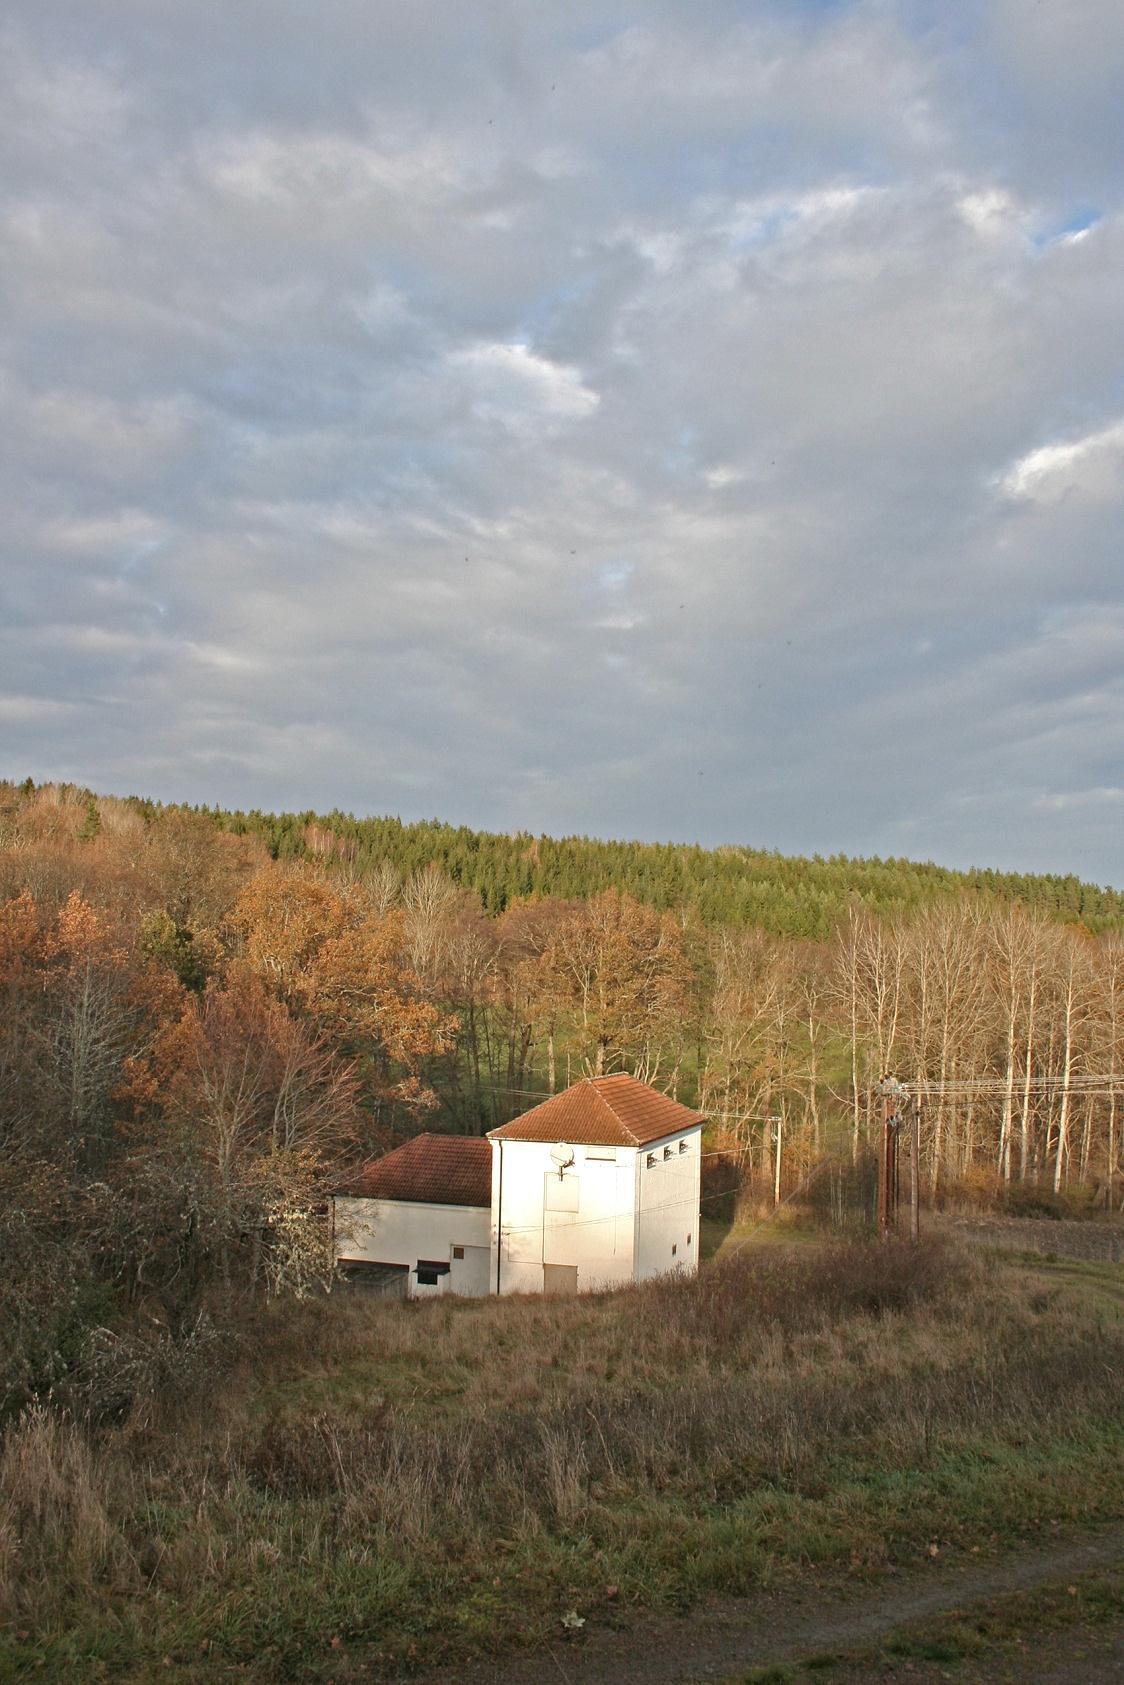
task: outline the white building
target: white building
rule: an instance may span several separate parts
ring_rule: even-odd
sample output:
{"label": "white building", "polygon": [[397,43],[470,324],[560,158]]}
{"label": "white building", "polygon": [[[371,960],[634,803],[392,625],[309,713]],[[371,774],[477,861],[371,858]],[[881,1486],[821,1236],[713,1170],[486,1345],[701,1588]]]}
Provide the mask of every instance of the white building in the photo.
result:
{"label": "white building", "polygon": [[426,1297],[443,1291],[481,1297],[490,1291],[490,1226],[492,1150],[486,1139],[424,1134],[364,1166],[334,1201],[336,1255],[357,1286],[391,1296]]}
{"label": "white building", "polygon": [[632,1077],[623,1074],[581,1081],[482,1139],[425,1134],[364,1167],[336,1200],[337,1254],[343,1264],[381,1290],[420,1296],[441,1292],[468,1294],[587,1291],[639,1281],[668,1272],[695,1272],[698,1259],[702,1117]]}

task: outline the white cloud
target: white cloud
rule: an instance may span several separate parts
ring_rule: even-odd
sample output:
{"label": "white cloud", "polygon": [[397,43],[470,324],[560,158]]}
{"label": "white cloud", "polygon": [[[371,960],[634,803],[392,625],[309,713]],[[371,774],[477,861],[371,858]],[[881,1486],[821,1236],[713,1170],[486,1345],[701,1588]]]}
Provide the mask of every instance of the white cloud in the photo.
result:
{"label": "white cloud", "polygon": [[600,402],[599,394],[584,384],[578,370],[536,354],[524,343],[482,343],[452,352],[447,360],[451,369],[467,376],[475,407],[482,416],[498,418],[516,430],[534,426],[542,419],[560,422],[580,420],[593,414]]}
{"label": "white cloud", "polygon": [[703,478],[711,489],[720,490],[730,486],[743,483],[748,477],[745,470],[730,464],[723,464],[705,472]]}
{"label": "white cloud", "polygon": [[978,234],[985,237],[1007,237],[1011,232],[1023,232],[1028,224],[1027,215],[1008,191],[992,186],[988,186],[964,193],[958,201],[958,209],[965,222]]}
{"label": "white cloud", "polygon": [[1059,440],[1036,448],[1014,462],[999,482],[1005,495],[1011,498],[1024,498],[1044,503],[1056,501],[1075,491],[1096,497],[1124,497],[1124,419],[1072,440]]}
{"label": "white cloud", "polygon": [[459,190],[466,178],[463,162],[443,137],[409,138],[400,135],[383,141],[358,139],[332,132],[280,132],[267,130],[247,135],[224,136],[207,140],[198,150],[200,175],[218,191],[245,202],[279,206],[362,206],[374,196],[419,196],[431,203]]}
{"label": "white cloud", "polygon": [[85,555],[134,553],[153,547],[163,541],[168,531],[167,524],[139,509],[123,509],[109,514],[51,521],[43,527],[43,539],[48,546],[61,552]]}

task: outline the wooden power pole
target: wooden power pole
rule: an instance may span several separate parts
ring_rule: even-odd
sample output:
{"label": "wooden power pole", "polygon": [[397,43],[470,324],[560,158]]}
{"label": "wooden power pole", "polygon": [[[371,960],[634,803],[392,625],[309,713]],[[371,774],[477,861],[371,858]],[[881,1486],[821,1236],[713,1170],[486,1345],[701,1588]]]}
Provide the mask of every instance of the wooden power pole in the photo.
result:
{"label": "wooden power pole", "polygon": [[918,1096],[909,1096],[905,1102],[909,1107],[910,1121],[910,1241],[915,1245],[919,1243],[920,1137],[920,1102]]}
{"label": "wooden power pole", "polygon": [[[897,1229],[900,1198],[900,1161],[899,1144],[903,1110],[909,1099],[904,1087],[892,1077],[882,1076],[877,1087],[883,1101],[883,1115],[879,1147],[877,1206],[877,1222],[880,1233],[889,1234]],[[916,1196],[916,1159],[914,1154],[912,1163],[911,1202],[911,1233],[914,1225],[914,1204]]]}

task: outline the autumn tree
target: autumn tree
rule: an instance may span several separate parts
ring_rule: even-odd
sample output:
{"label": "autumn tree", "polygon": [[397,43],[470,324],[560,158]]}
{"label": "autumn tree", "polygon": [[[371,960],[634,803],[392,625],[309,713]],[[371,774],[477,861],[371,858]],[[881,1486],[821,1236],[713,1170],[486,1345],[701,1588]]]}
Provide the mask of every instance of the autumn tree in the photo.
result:
{"label": "autumn tree", "polygon": [[[308,1270],[323,1280],[331,1266],[325,1222],[318,1209],[333,1178],[356,1150],[359,1127],[356,1070],[336,1053],[310,1020],[295,1016],[246,966],[232,966],[224,982],[212,981],[201,996],[188,996],[179,1019],[167,1026],[152,1053],[146,1099],[161,1110],[167,1125],[162,1147],[194,1190],[195,1242],[215,1254],[224,1281],[230,1285],[234,1257],[244,1255],[243,1277],[251,1287],[263,1279],[301,1291],[309,1285]],[[317,1239],[296,1244],[305,1233]]]}
{"label": "autumn tree", "polygon": [[246,963],[295,1013],[309,1017],[334,1044],[357,1060],[363,1077],[374,1094],[414,1109],[433,1104],[433,1096],[419,1077],[423,1060],[446,1046],[456,1024],[427,997],[420,980],[405,958],[406,931],[404,913],[396,910],[380,916],[372,912],[359,885],[338,888],[320,872],[274,865],[255,875],[243,889],[231,913],[230,924],[241,939]]}
{"label": "autumn tree", "polygon": [[686,1009],[687,970],[680,927],[672,916],[659,914],[614,889],[597,896],[558,924],[540,958],[542,996],[552,998],[565,1018],[567,1040],[590,1073],[598,1075],[628,1066],[644,1080],[656,1079],[665,1060],[670,1060],[673,1083],[681,1044],[680,1030]]}

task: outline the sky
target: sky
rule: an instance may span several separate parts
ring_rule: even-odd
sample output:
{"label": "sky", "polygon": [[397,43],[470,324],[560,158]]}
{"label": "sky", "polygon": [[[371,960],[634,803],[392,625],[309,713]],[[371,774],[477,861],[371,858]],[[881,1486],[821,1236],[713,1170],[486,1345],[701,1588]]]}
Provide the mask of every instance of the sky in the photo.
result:
{"label": "sky", "polygon": [[493,830],[685,840],[1065,872],[1124,886],[1124,9],[1117,0],[677,0],[443,0],[14,0],[0,33],[0,773],[172,800],[439,818]]}

